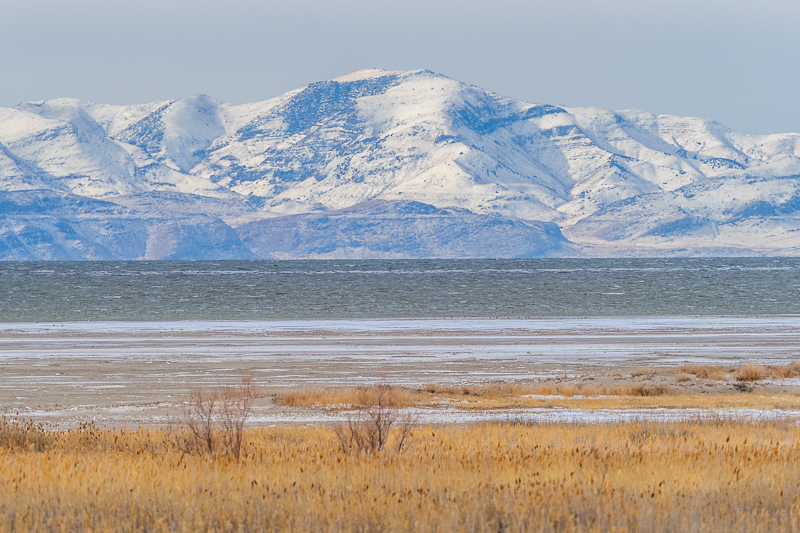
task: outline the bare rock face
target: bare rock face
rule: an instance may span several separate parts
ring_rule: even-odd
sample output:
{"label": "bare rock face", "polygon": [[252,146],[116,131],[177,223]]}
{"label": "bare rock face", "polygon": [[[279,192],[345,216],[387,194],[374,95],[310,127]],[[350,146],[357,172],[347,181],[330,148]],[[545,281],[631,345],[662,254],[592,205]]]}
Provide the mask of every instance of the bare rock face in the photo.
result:
{"label": "bare rock face", "polygon": [[568,255],[577,255],[554,223],[517,220],[495,215],[478,215],[462,209],[441,209],[417,202],[398,202],[373,201],[341,210],[322,213],[290,215],[284,217],[253,222],[240,227],[239,232],[243,243],[260,257],[279,259],[314,258],[464,258],[497,257],[548,257]]}
{"label": "bare rock face", "polygon": [[264,102],[231,106],[201,95],[173,101],[114,107],[71,99],[24,103],[14,108],[0,108],[0,259],[185,259],[343,257],[528,257],[570,255],[798,255],[800,247],[800,134],[752,135],[735,132],[712,121],[627,111],[538,105],[512,100],[428,71],[394,72],[369,70],[310,85]]}

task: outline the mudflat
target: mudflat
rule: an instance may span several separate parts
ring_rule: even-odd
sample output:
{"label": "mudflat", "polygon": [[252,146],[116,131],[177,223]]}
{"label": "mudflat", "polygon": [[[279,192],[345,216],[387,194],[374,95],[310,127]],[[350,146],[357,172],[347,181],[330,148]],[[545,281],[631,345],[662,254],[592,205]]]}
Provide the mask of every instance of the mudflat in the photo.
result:
{"label": "mudflat", "polygon": [[[381,383],[409,386],[432,384],[476,384],[496,382],[606,383],[667,383],[684,391],[711,394],[736,392],[735,382],[692,379],[677,383],[673,369],[687,363],[735,366],[751,363],[781,365],[800,360],[800,316],[767,316],[763,317],[684,317],[624,318],[336,320],[248,322],[114,322],[0,324],[0,409],[4,413],[67,425],[90,420],[106,426],[162,425],[178,412],[191,389],[234,383],[246,373],[268,394],[257,402],[254,419],[264,422],[325,420],[306,409],[276,407],[270,393],[312,387],[343,387]],[[766,394],[800,390],[798,380],[766,380],[750,387]],[[635,371],[642,368],[653,369],[645,375]]]}

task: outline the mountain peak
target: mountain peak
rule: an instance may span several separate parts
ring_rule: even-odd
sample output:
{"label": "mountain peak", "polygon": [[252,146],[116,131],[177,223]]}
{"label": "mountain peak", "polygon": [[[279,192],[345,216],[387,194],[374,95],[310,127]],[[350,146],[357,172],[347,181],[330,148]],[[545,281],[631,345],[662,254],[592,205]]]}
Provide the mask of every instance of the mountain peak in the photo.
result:
{"label": "mountain peak", "polygon": [[329,81],[338,82],[355,82],[370,79],[380,78],[380,77],[396,75],[402,73],[399,71],[392,71],[383,69],[374,68],[370,69],[366,69],[360,70],[341,76],[334,78]]}

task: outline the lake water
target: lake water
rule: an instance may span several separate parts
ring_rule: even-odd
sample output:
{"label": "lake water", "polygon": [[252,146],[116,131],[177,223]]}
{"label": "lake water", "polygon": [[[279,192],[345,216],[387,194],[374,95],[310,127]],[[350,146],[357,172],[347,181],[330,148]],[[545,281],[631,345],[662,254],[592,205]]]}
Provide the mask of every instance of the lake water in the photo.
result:
{"label": "lake water", "polygon": [[329,319],[337,318],[522,317],[728,315],[800,314],[800,258],[684,258],[680,259],[603,259],[276,261],[136,262],[0,262],[0,322]]}

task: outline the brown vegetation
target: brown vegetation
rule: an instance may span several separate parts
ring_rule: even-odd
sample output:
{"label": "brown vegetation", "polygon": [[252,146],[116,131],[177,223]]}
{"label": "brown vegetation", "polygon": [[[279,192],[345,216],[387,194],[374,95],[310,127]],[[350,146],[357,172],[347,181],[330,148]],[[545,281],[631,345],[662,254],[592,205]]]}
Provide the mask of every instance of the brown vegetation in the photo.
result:
{"label": "brown vegetation", "polygon": [[699,378],[713,380],[724,380],[730,377],[739,382],[754,382],[763,380],[767,378],[783,379],[800,377],[800,362],[794,362],[784,365],[769,365],[747,364],[738,368],[729,366],[717,365],[708,365],[686,364],[677,370],[682,373],[694,375]]}
{"label": "brown vegetation", "polygon": [[800,362],[793,362],[783,366],[766,366],[772,377],[777,378],[784,378],[782,379],[800,377]]}
{"label": "brown vegetation", "polygon": [[651,379],[656,373],[657,369],[653,367],[642,367],[638,368],[631,373],[631,377],[642,377],[646,379]]}
{"label": "brown vegetation", "polygon": [[[350,388],[302,389],[282,393],[276,396],[276,403],[281,406],[292,407],[336,406],[345,407],[357,405],[364,401],[364,394],[368,397],[376,387],[370,386],[360,386],[362,387]],[[391,387],[393,406],[400,408],[416,405],[415,392],[410,389],[395,387]]]}
{"label": "brown vegetation", "polygon": [[88,426],[64,432],[5,421],[0,433],[0,531],[590,531],[798,531],[800,525],[800,430],[794,423],[772,422],[699,421],[597,425],[547,424],[491,424],[462,428],[415,428],[414,446],[403,453],[346,454],[332,429],[297,427],[248,430],[240,457],[191,453],[174,446],[167,431],[107,431]]}
{"label": "brown vegetation", "polygon": [[257,391],[251,376],[244,376],[238,384],[209,390],[197,388],[191,390],[189,399],[184,408],[183,415],[172,424],[173,428],[171,434],[177,446],[188,452],[230,455],[239,458],[244,437],[244,426],[257,395]]}
{"label": "brown vegetation", "polygon": [[749,382],[760,381],[766,378],[768,374],[767,369],[763,366],[755,364],[750,364],[740,367],[733,375],[737,382]]}
{"label": "brown vegetation", "polygon": [[337,425],[334,430],[343,453],[347,454],[362,453],[375,453],[383,451],[391,439],[395,440],[392,447],[398,454],[407,443],[416,421],[412,414],[399,411],[401,394],[398,389],[385,385],[360,388],[357,392],[355,408],[349,415],[346,424]]}
{"label": "brown vegetation", "polygon": [[[592,381],[558,383],[552,381],[540,382],[494,383],[465,385],[447,384],[430,384],[419,388],[403,387],[392,387],[395,406],[401,407],[458,409],[464,411],[553,407],[588,409],[670,408],[729,409],[800,409],[800,388],[788,386],[783,390],[772,390],[767,396],[747,383],[728,380],[726,384],[713,388],[707,385],[688,389],[679,386],[683,380],[692,381],[689,375],[671,374],[676,381],[666,381],[666,376],[640,382],[605,383]],[[363,388],[313,389],[275,395],[275,404],[289,408],[316,408],[347,413],[356,409]],[[666,368],[665,372],[668,376],[672,370]]]}
{"label": "brown vegetation", "polygon": [[679,368],[680,373],[695,375],[697,378],[715,380],[724,380],[728,374],[735,370],[731,367],[719,365],[709,365],[687,364]]}
{"label": "brown vegetation", "polygon": [[[445,401],[467,402],[457,405],[461,408],[485,408],[508,407],[508,401],[513,405],[522,406],[530,402],[524,401],[559,396],[565,398],[615,396],[646,397],[676,395],[676,389],[664,384],[621,384],[601,385],[564,383],[560,384],[542,383],[494,383],[481,385],[430,384],[420,388],[406,388],[387,386],[391,391],[393,406],[400,408],[407,407],[422,407],[440,405]],[[320,407],[346,410],[361,405],[364,393],[374,389],[371,387],[360,387],[349,389],[311,389],[284,393],[276,396],[276,404],[288,407]]]}

